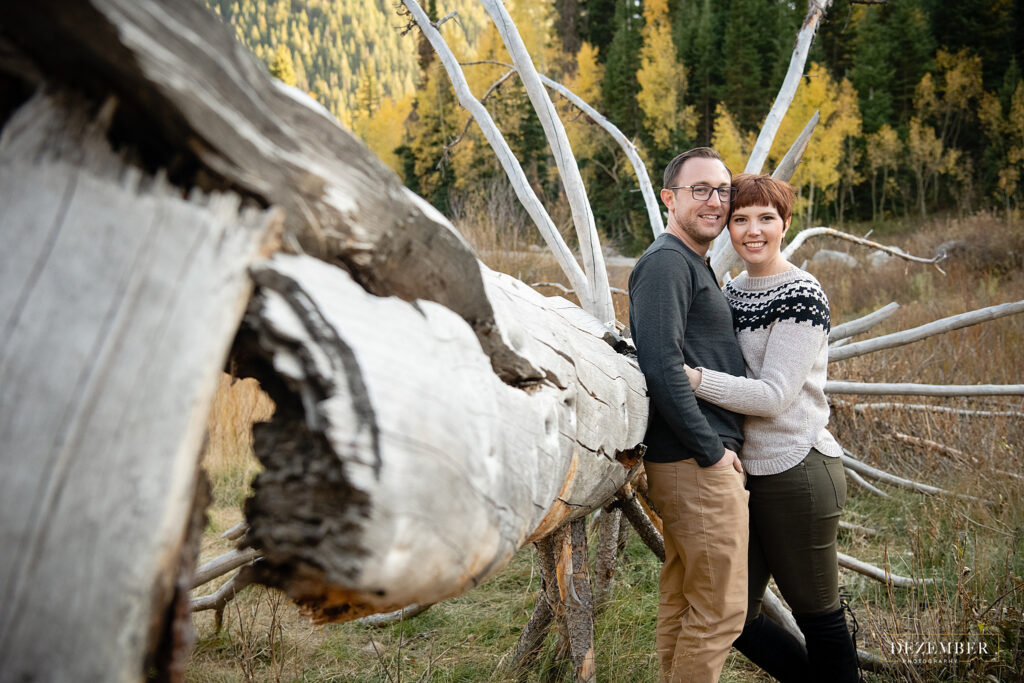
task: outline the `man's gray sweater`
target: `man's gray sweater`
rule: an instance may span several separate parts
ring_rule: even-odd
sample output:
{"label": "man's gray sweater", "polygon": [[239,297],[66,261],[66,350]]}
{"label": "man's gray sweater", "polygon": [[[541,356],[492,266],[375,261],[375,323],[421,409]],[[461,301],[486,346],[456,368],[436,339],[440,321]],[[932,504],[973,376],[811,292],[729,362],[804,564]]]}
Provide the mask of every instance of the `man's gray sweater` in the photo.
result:
{"label": "man's gray sweater", "polygon": [[675,236],[665,232],[656,239],[638,261],[629,278],[630,328],[651,400],[650,418],[645,440],[648,449],[644,458],[653,462],[672,462],[693,457],[703,467],[715,464],[724,455],[724,445],[738,452],[743,443],[742,416],[696,398],[683,367],[684,362],[692,367],[707,367],[732,375],[745,375],[745,365],[733,328],[731,312],[708,263]]}

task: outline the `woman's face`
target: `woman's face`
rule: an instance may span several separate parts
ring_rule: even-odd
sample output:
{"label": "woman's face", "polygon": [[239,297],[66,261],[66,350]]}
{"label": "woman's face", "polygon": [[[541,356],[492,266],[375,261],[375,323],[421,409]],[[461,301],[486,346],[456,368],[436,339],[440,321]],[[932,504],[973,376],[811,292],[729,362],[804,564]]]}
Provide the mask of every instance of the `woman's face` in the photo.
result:
{"label": "woman's face", "polygon": [[789,220],[783,221],[776,208],[769,206],[749,206],[732,211],[728,227],[733,247],[746,264],[748,273],[753,276],[774,274],[776,268],[785,262],[781,255],[781,247],[782,239],[789,225]]}

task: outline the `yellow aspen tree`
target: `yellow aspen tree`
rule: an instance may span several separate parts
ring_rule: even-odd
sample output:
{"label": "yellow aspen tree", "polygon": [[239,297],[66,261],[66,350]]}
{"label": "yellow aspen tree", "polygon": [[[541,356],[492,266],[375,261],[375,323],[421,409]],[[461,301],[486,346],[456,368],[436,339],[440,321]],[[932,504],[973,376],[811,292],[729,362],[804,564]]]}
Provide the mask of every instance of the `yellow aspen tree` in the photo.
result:
{"label": "yellow aspen tree", "polygon": [[917,188],[919,210],[921,217],[925,218],[927,214],[926,203],[926,196],[927,190],[935,177],[945,169],[947,157],[944,153],[944,147],[934,128],[924,124],[916,116],[911,119],[905,148],[907,165],[914,175]]}
{"label": "yellow aspen tree", "polygon": [[[600,112],[601,86],[604,76],[604,67],[598,61],[598,49],[584,40],[574,58],[574,73],[566,80],[566,87]],[[572,105],[563,99],[558,103],[560,114],[565,124],[570,144],[577,159],[583,160],[592,159],[596,152],[609,137]],[[591,166],[583,163],[581,171],[587,181],[593,170]]]}
{"label": "yellow aspen tree", "polygon": [[1008,220],[1012,218],[1012,209],[1021,182],[1021,167],[1024,163],[1024,80],[1017,84],[1009,104],[1008,110],[1004,113],[1002,104],[997,96],[991,93],[986,93],[982,96],[979,111],[979,118],[992,147],[996,152],[996,158],[999,165],[997,186],[1002,196]]}
{"label": "yellow aspen tree", "polygon": [[712,146],[722,157],[727,166],[735,173],[741,172],[745,165],[756,138],[755,134],[749,133],[745,136],[740,130],[733,117],[724,103],[720,102],[715,109]]}
{"label": "yellow aspen tree", "polygon": [[373,116],[361,117],[356,123],[354,131],[377,155],[381,160],[398,173],[402,171],[401,161],[394,150],[402,144],[404,122],[408,117],[412,109],[412,92],[398,99],[387,96],[381,99]]}
{"label": "yellow aspen tree", "polygon": [[664,149],[670,145],[672,133],[681,128],[691,140],[696,134],[696,116],[693,107],[684,107],[683,100],[687,86],[686,68],[676,60],[676,49],[673,42],[667,0],[647,0],[644,4],[644,14],[645,24],[642,30],[641,65],[637,73],[637,79],[640,86],[637,102],[643,114],[643,126],[653,140],[655,147]]}
{"label": "yellow aspen tree", "polygon": [[872,210],[872,219],[877,220],[884,216],[885,199],[894,181],[890,174],[898,168],[902,148],[902,144],[896,131],[889,124],[884,124],[879,130],[866,136],[866,159],[871,182]]}
{"label": "yellow aspen tree", "polygon": [[801,163],[791,181],[801,192],[796,206],[804,212],[807,225],[812,222],[818,200],[830,201],[835,197],[841,177],[840,170],[843,158],[844,141],[849,137],[859,135],[861,131],[861,119],[856,92],[847,78],[836,84],[825,67],[812,62],[780,127],[769,156],[773,166],[777,164],[789,149],[815,111],[820,113],[820,121]]}

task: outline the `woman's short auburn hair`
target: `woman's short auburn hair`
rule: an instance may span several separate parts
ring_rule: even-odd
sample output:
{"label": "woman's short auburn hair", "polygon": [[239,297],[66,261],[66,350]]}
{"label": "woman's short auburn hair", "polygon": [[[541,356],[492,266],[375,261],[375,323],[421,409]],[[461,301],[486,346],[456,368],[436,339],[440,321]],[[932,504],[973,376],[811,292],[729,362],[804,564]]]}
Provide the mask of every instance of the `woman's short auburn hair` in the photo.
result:
{"label": "woman's short auburn hair", "polygon": [[732,181],[732,186],[738,191],[730,206],[733,211],[751,206],[770,206],[776,209],[783,221],[787,221],[791,217],[795,195],[794,189],[789,183],[775,179],[767,174],[737,174]]}

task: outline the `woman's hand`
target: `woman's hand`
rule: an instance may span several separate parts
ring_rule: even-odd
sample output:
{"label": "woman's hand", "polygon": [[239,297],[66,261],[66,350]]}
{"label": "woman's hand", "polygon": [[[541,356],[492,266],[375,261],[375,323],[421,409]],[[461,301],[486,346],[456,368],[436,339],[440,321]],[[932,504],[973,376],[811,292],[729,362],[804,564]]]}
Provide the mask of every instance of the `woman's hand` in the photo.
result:
{"label": "woman's hand", "polygon": [[688,377],[690,383],[691,389],[695,391],[700,386],[702,378],[702,374],[700,369],[696,369],[684,364],[684,369]]}

